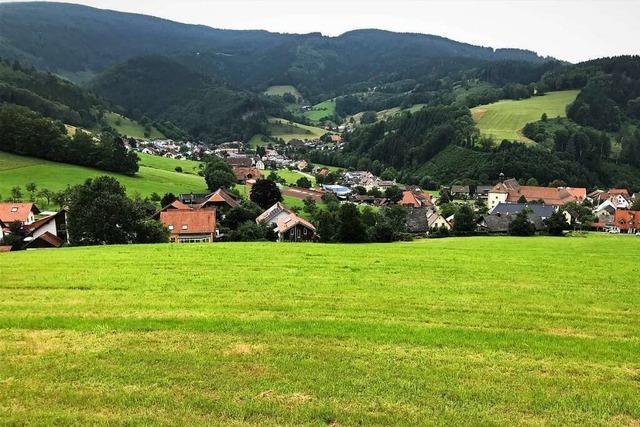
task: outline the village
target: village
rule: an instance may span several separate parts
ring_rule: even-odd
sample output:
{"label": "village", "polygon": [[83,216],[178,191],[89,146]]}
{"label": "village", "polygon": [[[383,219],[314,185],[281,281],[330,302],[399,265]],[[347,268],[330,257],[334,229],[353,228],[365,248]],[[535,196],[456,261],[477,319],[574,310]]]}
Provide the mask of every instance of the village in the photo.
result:
{"label": "village", "polygon": [[[275,240],[282,242],[311,242],[319,240],[320,235],[308,212],[299,206],[288,206],[282,199],[297,200],[304,204],[323,204],[328,198],[338,203],[331,206],[353,204],[361,210],[379,211],[394,206],[403,208],[402,224],[395,224],[403,233],[403,239],[446,237],[450,235],[512,235],[511,225],[518,216],[524,216],[530,227],[530,234],[546,234],[550,232],[550,218],[561,215],[563,231],[576,230],[640,235],[640,194],[617,188],[592,190],[565,186],[553,187],[522,185],[515,179],[498,176],[495,184],[442,186],[438,191],[426,191],[416,186],[403,185],[394,179],[383,179],[368,171],[347,171],[311,163],[296,156],[290,156],[269,146],[248,154],[241,142],[225,143],[208,152],[193,144],[188,151],[173,143],[163,144],[156,142],[153,147],[179,151],[189,156],[213,155],[230,167],[236,179],[235,188],[219,188],[211,193],[181,194],[165,205],[159,207],[150,217],[168,230],[171,243],[202,243],[228,240],[227,230],[220,226],[229,212],[240,206],[251,192],[252,186],[262,180],[274,180],[282,196],[272,206],[264,208],[254,222],[273,230]],[[41,211],[33,200],[0,203],[0,251],[61,247],[68,244],[67,210],[63,208],[54,212]],[[460,232],[464,208],[473,212],[473,223]],[[284,171],[294,172],[301,179],[289,184],[278,176]],[[149,151],[149,143],[142,151],[159,155],[159,151]],[[238,193],[237,187],[247,189],[244,196]],[[173,151],[166,151],[163,156],[173,156]]]}

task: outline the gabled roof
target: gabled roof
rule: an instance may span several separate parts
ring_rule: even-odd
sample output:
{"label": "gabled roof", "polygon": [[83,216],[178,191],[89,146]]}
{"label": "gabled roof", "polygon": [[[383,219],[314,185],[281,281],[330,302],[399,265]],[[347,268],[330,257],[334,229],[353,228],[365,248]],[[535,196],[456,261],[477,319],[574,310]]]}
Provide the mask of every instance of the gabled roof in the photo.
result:
{"label": "gabled roof", "polygon": [[59,216],[66,215],[66,211],[64,209],[54,214],[44,217],[31,223],[24,226],[25,230],[30,234],[31,234],[40,228],[59,217]]}
{"label": "gabled roof", "polygon": [[171,210],[192,210],[192,208],[188,205],[184,203],[179,200],[176,200],[166,206],[163,207],[154,214],[152,218],[157,219],[160,217],[160,213]]}
{"label": "gabled roof", "polygon": [[407,209],[406,222],[407,230],[412,233],[426,233],[429,229],[428,224],[427,217],[430,211],[427,207],[410,207]]}
{"label": "gabled roof", "polygon": [[233,172],[236,177],[239,181],[243,181],[247,179],[256,179],[261,178],[262,174],[258,168],[252,167],[243,167],[233,166]]}
{"label": "gabled roof", "polygon": [[538,200],[542,200],[549,205],[562,205],[569,202],[576,201],[580,202],[586,198],[586,188],[557,187],[559,188],[534,186],[520,186],[515,179],[510,179],[498,184],[492,188],[491,193],[507,193],[507,202],[516,203],[522,196],[529,202]]}
{"label": "gabled roof", "polygon": [[200,207],[203,207],[208,204],[218,204],[225,203],[231,207],[235,207],[240,206],[236,199],[221,188],[215,192],[210,195],[203,203],[201,203]]}
{"label": "gabled roof", "polygon": [[182,210],[175,209],[160,212],[160,222],[167,227],[173,226],[173,230],[170,230],[172,235],[191,234],[211,234],[215,233],[216,225],[216,209]]}
{"label": "gabled roof", "polygon": [[403,196],[400,204],[404,206],[412,206],[417,208],[423,206],[432,206],[431,197],[428,193],[416,191],[403,191]]}
{"label": "gabled roof", "polygon": [[622,210],[616,210],[614,217],[614,222],[616,226],[622,230],[636,229],[640,229],[640,211]]}
{"label": "gabled roof", "polygon": [[442,219],[450,225],[452,224],[445,218],[441,215],[436,212],[432,212],[427,218],[427,224],[429,228],[433,228],[434,223],[440,219]]}
{"label": "gabled roof", "polygon": [[27,248],[32,247],[30,248],[38,247],[42,248],[43,247],[48,247],[59,248],[64,244],[64,240],[57,236],[49,232],[46,232],[29,242],[26,246]]}
{"label": "gabled roof", "polygon": [[305,227],[314,231],[315,233],[316,228],[309,222],[298,216],[294,213],[290,213],[286,218],[282,219],[277,222],[277,229],[279,233],[283,233],[296,226],[301,225]]}
{"label": "gabled roof", "polygon": [[0,203],[0,220],[6,224],[17,221],[26,222],[28,221],[29,213],[38,214],[40,211],[34,203],[16,203],[8,202],[6,203]]}
{"label": "gabled roof", "polygon": [[256,218],[256,223],[268,222],[275,217],[281,213],[284,212],[288,214],[293,214],[293,212],[284,206],[281,202],[278,202],[268,209]]}
{"label": "gabled roof", "polygon": [[526,208],[532,211],[533,215],[537,215],[542,217],[547,218],[551,217],[555,211],[554,205],[552,206],[541,204],[533,204],[511,203],[498,203],[490,212],[491,214],[510,215],[515,215],[519,214],[522,210]]}

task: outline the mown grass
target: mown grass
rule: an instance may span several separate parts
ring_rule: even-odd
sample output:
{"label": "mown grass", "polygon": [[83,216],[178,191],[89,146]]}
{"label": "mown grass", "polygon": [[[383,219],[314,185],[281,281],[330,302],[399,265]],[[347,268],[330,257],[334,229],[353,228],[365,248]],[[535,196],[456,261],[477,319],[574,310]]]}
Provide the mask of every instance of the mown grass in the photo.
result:
{"label": "mown grass", "polygon": [[314,105],[310,111],[306,111],[303,115],[310,120],[315,121],[319,121],[326,117],[332,117],[335,113],[336,107],[336,103],[335,99],[331,99],[322,102],[318,104]]}
{"label": "mown grass", "polygon": [[146,136],[144,126],[137,122],[114,112],[105,113],[105,120],[107,124],[117,130],[121,135],[141,139],[159,139],[166,137],[158,130],[155,127],[151,126],[149,136]]}
{"label": "mown grass", "polygon": [[523,100],[504,100],[491,104],[479,106],[472,109],[473,116],[482,135],[492,136],[498,143],[504,139],[528,142],[533,142],[522,134],[522,130],[527,123],[538,121],[545,112],[549,118],[566,117],[566,106],[574,101],[579,91],[573,90],[546,93],[544,96],[538,96]]}
{"label": "mown grass", "polygon": [[[295,186],[297,182],[300,178],[305,177],[314,185],[317,183],[315,177],[309,174],[301,172],[296,170],[282,169],[278,169],[274,172],[280,177],[285,180],[287,184]],[[267,174],[270,172],[268,170]]]}
{"label": "mown grass", "polygon": [[[0,197],[7,198],[13,186],[20,186],[25,194],[26,183],[35,182],[40,190],[46,188],[53,191],[63,190],[69,185],[82,184],[86,179],[106,175],[115,177],[126,187],[129,194],[139,193],[145,197],[155,192],[161,195],[166,192],[181,193],[206,191],[206,184],[203,178],[194,174],[178,173],[171,169],[166,169],[167,163],[164,158],[152,158],[155,156],[144,156],[142,164],[148,164],[158,163],[153,167],[141,166],[139,171],[134,177],[112,173],[90,168],[21,156],[0,152]],[[190,162],[185,161],[185,170],[193,166]],[[171,162],[183,162],[174,160]]]}
{"label": "mown grass", "polygon": [[265,90],[264,94],[272,96],[282,96],[288,93],[295,96],[298,100],[303,98],[299,91],[294,86],[290,85],[277,85],[275,86],[271,86]]}
{"label": "mown grass", "polygon": [[269,118],[268,129],[270,136],[274,138],[281,138],[287,143],[293,139],[306,140],[310,140],[319,138],[328,132],[321,128],[301,124],[284,119],[274,118]]}
{"label": "mown grass", "polygon": [[640,418],[640,343],[639,240],[632,236],[590,236],[586,238],[487,238],[445,239],[383,245],[243,244],[124,246],[34,251],[0,255],[0,417],[6,424],[200,424],[461,425],[558,425],[637,424]]}
{"label": "mown grass", "polygon": [[197,175],[200,170],[200,166],[202,162],[191,160],[180,160],[168,158],[160,156],[146,154],[139,152],[137,154],[140,159],[139,165],[142,166],[173,172],[175,172],[176,167],[181,167],[184,173],[193,174]]}

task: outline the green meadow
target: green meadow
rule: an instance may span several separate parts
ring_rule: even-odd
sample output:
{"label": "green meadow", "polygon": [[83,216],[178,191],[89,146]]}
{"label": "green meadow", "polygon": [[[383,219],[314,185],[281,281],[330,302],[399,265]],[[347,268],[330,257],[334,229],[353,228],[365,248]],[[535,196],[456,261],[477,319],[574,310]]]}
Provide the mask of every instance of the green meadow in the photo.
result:
{"label": "green meadow", "polygon": [[69,185],[82,184],[86,179],[104,175],[114,176],[126,187],[129,194],[139,193],[145,197],[155,192],[161,195],[167,192],[179,193],[194,192],[206,192],[206,184],[203,178],[192,173],[177,173],[174,169],[176,165],[182,165],[185,171],[191,171],[196,167],[197,162],[166,159],[161,157],[140,154],[141,159],[139,172],[133,177],[90,168],[0,152],[0,198],[7,198],[13,186],[20,186],[25,194],[26,183],[35,182],[40,190],[46,188],[53,191],[63,190]]}
{"label": "green meadow", "polygon": [[322,102],[313,106],[311,110],[304,112],[304,116],[313,121],[319,121],[326,117],[331,117],[335,114],[336,104],[335,99],[331,99]]}
{"label": "green meadow", "polygon": [[591,235],[585,238],[450,238],[388,244],[346,245],[243,243],[94,247],[0,253],[0,418],[3,424],[295,425],[637,425],[640,420],[640,240],[634,236]]}
{"label": "green meadow", "polygon": [[121,115],[116,113],[110,112],[105,114],[105,119],[107,123],[122,135],[135,138],[142,139],[150,138],[160,139],[165,137],[161,132],[152,126],[148,138],[145,134],[144,126],[137,122]]}
{"label": "green meadow", "polygon": [[533,142],[521,134],[522,130],[527,123],[538,121],[545,112],[549,118],[566,117],[566,107],[575,100],[579,91],[575,90],[549,92],[544,95],[522,100],[503,100],[495,103],[479,106],[472,109],[473,116],[481,133],[487,136],[492,136],[498,143],[504,139],[528,142]]}
{"label": "green meadow", "polygon": [[324,129],[312,126],[305,125],[284,119],[274,118],[269,118],[267,130],[272,138],[281,138],[287,143],[293,139],[308,140],[319,138],[328,132]]}
{"label": "green meadow", "polygon": [[278,85],[274,86],[270,86],[263,94],[273,96],[282,96],[288,93],[294,96],[299,99],[301,99],[304,97],[300,93],[294,86],[290,85]]}

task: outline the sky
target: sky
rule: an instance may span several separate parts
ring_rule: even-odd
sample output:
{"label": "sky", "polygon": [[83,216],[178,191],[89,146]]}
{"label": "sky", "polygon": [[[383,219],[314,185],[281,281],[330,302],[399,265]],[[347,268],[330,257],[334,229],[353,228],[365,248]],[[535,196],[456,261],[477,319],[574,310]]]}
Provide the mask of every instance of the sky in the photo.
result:
{"label": "sky", "polygon": [[463,42],[496,48],[512,47],[532,50],[540,54],[574,62],[606,56],[625,54],[640,54],[640,24],[640,0],[409,0],[173,0],[78,0],[73,2],[101,8],[152,15],[180,22],[230,29],[263,29],[276,32],[295,33],[321,32],[326,35],[334,36],[353,29],[376,28],[402,32],[414,32],[439,35]]}

